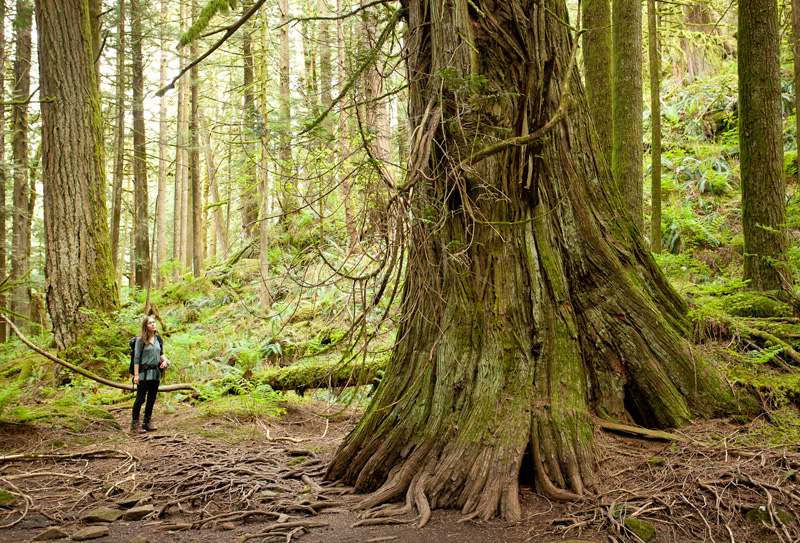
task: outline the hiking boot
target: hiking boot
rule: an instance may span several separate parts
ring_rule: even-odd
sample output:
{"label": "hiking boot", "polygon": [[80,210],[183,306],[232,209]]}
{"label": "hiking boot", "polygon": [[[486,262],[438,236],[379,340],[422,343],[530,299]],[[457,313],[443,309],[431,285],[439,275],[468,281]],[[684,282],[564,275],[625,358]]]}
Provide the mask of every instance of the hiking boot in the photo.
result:
{"label": "hiking boot", "polygon": [[147,432],[142,428],[142,427],[139,421],[132,421],[130,427],[130,432],[133,434],[142,434]]}
{"label": "hiking boot", "polygon": [[157,429],[149,420],[142,425],[143,431],[144,431],[150,432],[158,430]]}

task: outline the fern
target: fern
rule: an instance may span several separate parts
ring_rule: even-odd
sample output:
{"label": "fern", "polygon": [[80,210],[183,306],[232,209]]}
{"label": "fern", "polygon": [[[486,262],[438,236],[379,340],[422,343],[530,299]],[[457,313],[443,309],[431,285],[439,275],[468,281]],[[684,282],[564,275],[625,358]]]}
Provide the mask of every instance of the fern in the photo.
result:
{"label": "fern", "polygon": [[753,350],[748,352],[745,359],[750,363],[756,365],[765,365],[769,363],[781,354],[785,349],[785,347],[777,345],[766,348],[764,351]]}

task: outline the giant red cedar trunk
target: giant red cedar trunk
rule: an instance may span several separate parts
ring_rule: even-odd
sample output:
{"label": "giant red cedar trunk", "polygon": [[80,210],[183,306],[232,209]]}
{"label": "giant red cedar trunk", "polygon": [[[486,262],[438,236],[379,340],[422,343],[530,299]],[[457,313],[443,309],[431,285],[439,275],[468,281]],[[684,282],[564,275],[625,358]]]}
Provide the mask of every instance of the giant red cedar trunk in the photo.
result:
{"label": "giant red cedar trunk", "polygon": [[117,307],[118,297],[111,254],[105,200],[104,151],[102,141],[103,125],[99,91],[96,79],[87,2],[80,3],[68,0],[37,0],[37,18],[42,105],[42,179],[44,188],[45,266],[47,304],[56,342],[62,348],[70,344],[82,319],[87,318],[81,309],[108,311]]}
{"label": "giant red cedar trunk", "polygon": [[[556,498],[571,499],[594,485],[591,409],[654,426],[679,426],[689,421],[694,407],[709,413],[728,404],[729,391],[716,371],[690,352],[679,334],[686,331],[685,307],[658,270],[638,231],[625,218],[592,149],[586,104],[576,70],[567,71],[572,41],[562,21],[568,18],[564,0],[469,1],[437,2],[410,0],[406,4],[408,24],[409,119],[414,119],[410,178],[411,241],[403,304],[407,316],[396,333],[399,341],[377,393],[359,424],[343,442],[328,469],[327,478],[354,485],[358,492],[379,489],[360,504],[364,508],[406,495],[426,520],[428,507],[458,507],[468,514],[519,519],[518,478],[525,450],[533,451],[532,466],[540,491]],[[557,112],[564,99],[573,105],[542,139],[506,148],[481,160],[467,158],[488,145],[541,129]],[[565,80],[570,80],[571,98],[563,95]]]}

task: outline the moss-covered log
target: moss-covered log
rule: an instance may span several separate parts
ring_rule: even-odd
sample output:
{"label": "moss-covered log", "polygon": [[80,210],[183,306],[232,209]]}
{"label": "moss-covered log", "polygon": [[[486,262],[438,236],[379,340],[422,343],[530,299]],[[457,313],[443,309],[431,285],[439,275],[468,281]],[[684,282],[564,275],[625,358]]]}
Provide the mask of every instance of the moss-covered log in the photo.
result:
{"label": "moss-covered log", "polygon": [[[564,0],[450,1],[407,0],[403,3],[408,23],[409,118],[414,122],[410,161],[410,247],[403,302],[406,317],[397,331],[398,342],[375,396],[357,427],[346,437],[329,467],[326,478],[352,484],[357,491],[373,491],[360,505],[365,508],[405,496],[419,511],[424,525],[432,507],[458,507],[467,515],[520,519],[518,478],[526,450],[531,450],[538,490],[557,499],[572,499],[595,486],[592,408],[598,408],[619,421],[634,420],[659,428],[685,425],[696,411],[712,414],[728,407],[731,393],[716,370],[692,353],[681,336],[690,331],[685,304],[668,285],[636,230],[624,214],[605,171],[598,167],[591,141],[587,109],[571,53],[573,45]],[[524,145],[496,146],[497,154],[477,152],[508,138],[522,138]],[[523,139],[546,126],[553,128],[535,142]]]}
{"label": "moss-covered log", "polygon": [[255,376],[254,380],[267,384],[274,390],[293,390],[301,394],[307,389],[320,388],[340,388],[349,386],[377,384],[382,376],[386,365],[386,359],[378,358],[366,363],[360,361],[341,364],[336,362],[313,363],[301,365],[297,364],[285,367],[271,368]]}

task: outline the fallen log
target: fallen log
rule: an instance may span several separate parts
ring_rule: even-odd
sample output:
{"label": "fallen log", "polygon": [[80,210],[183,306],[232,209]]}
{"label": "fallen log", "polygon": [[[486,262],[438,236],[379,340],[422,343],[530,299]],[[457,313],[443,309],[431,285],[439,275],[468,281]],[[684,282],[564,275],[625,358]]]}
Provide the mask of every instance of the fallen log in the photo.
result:
{"label": "fallen log", "polygon": [[382,377],[386,364],[386,358],[376,358],[370,361],[348,362],[343,363],[335,362],[325,362],[313,364],[293,365],[285,367],[271,368],[257,375],[254,379],[263,384],[267,384],[274,390],[293,390],[302,395],[307,389],[324,388],[340,389],[350,386],[357,386],[370,384],[377,385]]}

